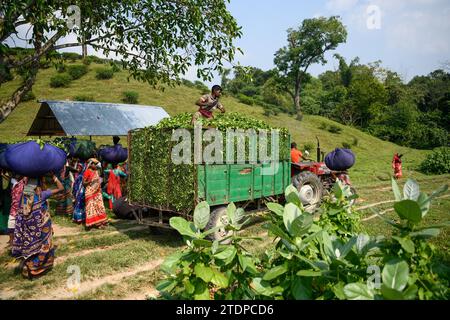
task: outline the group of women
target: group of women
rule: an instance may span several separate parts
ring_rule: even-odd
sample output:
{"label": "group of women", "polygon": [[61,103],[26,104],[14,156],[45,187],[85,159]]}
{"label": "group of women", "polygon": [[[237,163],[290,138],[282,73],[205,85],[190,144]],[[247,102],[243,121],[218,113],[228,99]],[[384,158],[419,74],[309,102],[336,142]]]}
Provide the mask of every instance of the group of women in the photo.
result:
{"label": "group of women", "polygon": [[111,207],[115,199],[121,196],[120,177],[126,177],[124,169],[116,165],[110,169],[104,170],[108,182],[100,176],[102,166],[99,160],[92,158],[84,162],[71,158],[59,174],[51,174],[53,188],[47,188],[48,179],[23,177],[3,170],[1,171],[0,202],[0,230],[10,235],[9,244],[12,256],[21,261],[22,274],[29,279],[43,274],[53,266],[55,251],[52,239],[53,231],[48,199],[52,196],[56,202],[55,214],[59,215],[70,216],[74,222],[85,225],[89,229],[96,227],[101,229],[107,225],[108,219],[103,200],[102,182]]}

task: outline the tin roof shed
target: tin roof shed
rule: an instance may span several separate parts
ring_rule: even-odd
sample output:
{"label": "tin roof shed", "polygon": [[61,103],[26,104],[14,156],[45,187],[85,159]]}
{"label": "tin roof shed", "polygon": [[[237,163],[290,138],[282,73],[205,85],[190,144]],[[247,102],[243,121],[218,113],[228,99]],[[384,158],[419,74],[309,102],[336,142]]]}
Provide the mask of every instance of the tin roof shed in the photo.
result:
{"label": "tin roof shed", "polygon": [[170,116],[162,107],[107,103],[90,102],[70,101],[60,101],[40,100],[41,106],[29,131],[27,136],[52,136],[56,135],[83,136],[126,136],[129,130],[155,125],[165,118]]}

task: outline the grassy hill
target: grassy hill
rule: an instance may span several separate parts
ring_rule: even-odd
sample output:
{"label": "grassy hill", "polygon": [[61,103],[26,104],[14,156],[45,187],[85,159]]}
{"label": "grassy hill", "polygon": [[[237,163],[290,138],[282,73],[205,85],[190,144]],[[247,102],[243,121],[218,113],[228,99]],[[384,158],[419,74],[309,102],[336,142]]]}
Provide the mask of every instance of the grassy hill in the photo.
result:
{"label": "grassy hill", "polygon": [[[352,147],[357,157],[357,163],[351,171],[353,180],[360,183],[368,181],[388,181],[391,173],[390,163],[395,152],[405,153],[404,166],[406,175],[421,178],[421,174],[415,171],[416,166],[426,157],[427,152],[399,146],[389,142],[383,141],[354,128],[348,127],[319,116],[305,116],[303,121],[299,122],[289,115],[283,114],[276,116],[265,116],[261,107],[242,104],[232,97],[223,97],[223,103],[227,111],[240,112],[252,117],[264,120],[273,125],[287,127],[290,131],[294,140],[301,146],[307,143],[315,145],[315,137],[318,136],[325,151],[330,151],[337,147],[342,147],[343,142],[352,143],[354,139],[358,139],[358,145]],[[78,95],[89,95],[99,102],[110,102],[121,103],[122,91],[131,90],[139,92],[139,104],[162,106],[171,116],[183,112],[196,112],[195,102],[201,94],[200,90],[183,86],[174,88],[168,88],[164,91],[153,89],[149,85],[132,80],[127,81],[127,73],[123,71],[114,74],[114,78],[109,80],[96,80],[94,70],[103,66],[93,64],[89,66],[90,72],[79,79],[72,82],[68,88],[50,88],[50,78],[57,73],[54,68],[45,69],[40,71],[33,91],[37,99],[72,100]],[[24,138],[39,108],[39,104],[35,100],[21,103],[6,120],[0,126],[0,141],[6,142]],[[0,100],[8,97],[17,85],[18,79],[0,86]],[[340,127],[343,131],[338,134],[333,134],[323,128],[325,124]],[[110,143],[111,138],[94,138],[99,143]],[[312,156],[316,157],[314,149]]]}

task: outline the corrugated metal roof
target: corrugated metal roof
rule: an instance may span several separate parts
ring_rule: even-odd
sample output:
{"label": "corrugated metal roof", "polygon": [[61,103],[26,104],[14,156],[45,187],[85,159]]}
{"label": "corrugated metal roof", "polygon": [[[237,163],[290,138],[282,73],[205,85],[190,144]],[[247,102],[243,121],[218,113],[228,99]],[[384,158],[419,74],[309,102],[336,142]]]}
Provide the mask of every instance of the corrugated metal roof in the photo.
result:
{"label": "corrugated metal roof", "polygon": [[129,130],[155,125],[165,118],[169,117],[168,113],[161,107],[109,103],[66,101],[58,101],[42,100],[40,109],[27,135],[59,135],[64,134],[72,136],[107,136],[116,135],[120,136],[127,135]]}

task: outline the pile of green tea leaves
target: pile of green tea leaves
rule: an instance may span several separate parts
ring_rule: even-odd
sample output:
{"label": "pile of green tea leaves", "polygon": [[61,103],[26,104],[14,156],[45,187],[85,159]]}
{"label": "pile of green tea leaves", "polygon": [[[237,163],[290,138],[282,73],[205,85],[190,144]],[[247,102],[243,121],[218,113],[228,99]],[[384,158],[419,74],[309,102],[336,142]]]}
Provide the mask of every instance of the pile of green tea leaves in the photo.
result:
{"label": "pile of green tea leaves", "polygon": [[[287,128],[282,128],[272,127],[262,120],[246,117],[239,113],[219,113],[211,119],[202,118],[197,121],[205,128],[218,128],[219,130],[234,129],[248,129],[263,130],[278,129],[280,132],[288,134]],[[159,129],[175,129],[182,128],[189,129],[194,127],[191,123],[192,117],[192,113],[182,113],[173,117],[164,119],[155,127]]]}
{"label": "pile of green tea leaves", "polygon": [[[195,206],[195,191],[197,187],[197,179],[194,161],[194,147],[192,142],[191,147],[192,160],[190,164],[175,165],[171,159],[172,148],[180,142],[172,141],[172,134],[174,129],[186,129],[191,132],[192,140],[194,139],[194,128],[191,123],[192,113],[183,113],[170,118],[163,119],[158,125],[149,127],[132,132],[129,154],[129,161],[131,174],[128,183],[129,197],[132,203],[179,212],[190,213]],[[217,114],[214,119],[201,119],[202,129],[216,128],[223,133],[223,160],[226,161],[226,129],[253,129],[257,132],[263,130],[279,130],[280,147],[279,160],[290,160],[290,138],[288,130],[284,128],[275,128],[262,121],[245,117],[237,113]],[[247,137],[245,160],[249,160],[248,148],[249,142]],[[270,155],[271,146],[270,134],[268,137],[268,150]],[[234,143],[235,160],[237,151],[237,139]],[[210,143],[203,142],[203,148]]]}

